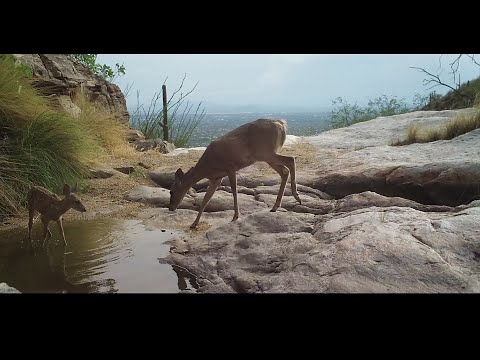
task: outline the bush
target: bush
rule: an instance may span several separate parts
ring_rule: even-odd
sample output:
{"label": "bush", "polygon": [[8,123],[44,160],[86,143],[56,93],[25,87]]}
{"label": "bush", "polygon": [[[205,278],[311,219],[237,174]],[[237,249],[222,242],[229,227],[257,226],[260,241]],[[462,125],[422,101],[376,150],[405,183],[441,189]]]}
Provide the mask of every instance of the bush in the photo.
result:
{"label": "bush", "polygon": [[103,64],[99,64],[96,62],[97,54],[72,54],[74,58],[77,62],[81,64],[97,75],[108,81],[113,82],[117,77],[121,75],[125,75],[126,70],[123,64],[121,65],[116,62],[114,71],[109,65]]}
{"label": "bush", "polygon": [[330,124],[330,128],[337,128],[349,126],[355,123],[366,121],[383,116],[388,116],[405,113],[417,110],[426,104],[428,98],[420,95],[416,94],[413,100],[413,105],[407,105],[403,99],[397,99],[397,97],[390,97],[383,95],[368,101],[368,105],[362,108],[356,104],[352,105],[348,103],[341,97],[336,98],[332,103],[335,108],[331,113]]}

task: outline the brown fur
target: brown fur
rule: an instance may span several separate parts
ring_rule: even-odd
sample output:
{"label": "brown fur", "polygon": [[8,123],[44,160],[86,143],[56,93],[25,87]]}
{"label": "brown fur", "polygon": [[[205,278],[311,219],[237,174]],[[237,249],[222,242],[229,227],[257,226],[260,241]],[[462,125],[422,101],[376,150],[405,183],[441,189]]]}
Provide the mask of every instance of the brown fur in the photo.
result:
{"label": "brown fur", "polygon": [[182,170],[178,169],[175,175],[175,180],[171,188],[170,208],[171,212],[176,209],[189,189],[201,179],[208,178],[210,183],[197,217],[191,227],[195,229],[205,207],[220,184],[223,177],[228,176],[231,184],[234,199],[235,211],[233,221],[237,219],[239,215],[236,186],[236,171],[251,165],[258,161],[265,161],[280,175],[282,180],[276,202],[271,211],[275,211],[280,206],[288,176],[291,173],[292,193],[299,203],[301,202],[296,189],[295,158],[288,156],[277,155],[286,140],[287,124],[285,120],[258,119],[237,128],[210,143],[196,165],[184,174]]}
{"label": "brown fur", "polygon": [[28,239],[31,240],[31,235],[33,223],[33,219],[35,212],[39,212],[41,220],[44,226],[44,245],[51,235],[52,235],[48,227],[49,221],[56,221],[59,227],[60,233],[66,246],[66,243],[61,216],[71,208],[84,213],[86,210],[79,197],[73,193],[69,185],[65,184],[63,191],[65,196],[63,199],[41,186],[33,186],[30,190],[27,197],[27,205],[29,212],[28,235]]}

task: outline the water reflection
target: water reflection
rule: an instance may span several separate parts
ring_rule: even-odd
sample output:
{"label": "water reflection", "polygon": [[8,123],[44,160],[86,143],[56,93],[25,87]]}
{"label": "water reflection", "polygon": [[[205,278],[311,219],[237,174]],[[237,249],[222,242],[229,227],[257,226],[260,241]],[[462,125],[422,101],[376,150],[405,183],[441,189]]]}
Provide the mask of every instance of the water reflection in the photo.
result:
{"label": "water reflection", "polygon": [[168,254],[169,246],[162,243],[178,235],[174,232],[162,232],[158,230],[147,230],[140,221],[123,221],[110,219],[64,222],[67,245],[58,242],[59,236],[54,233],[48,246],[41,247],[41,229],[34,227],[34,238],[30,247],[26,239],[26,228],[0,232],[0,238],[10,241],[0,241],[0,283],[4,282],[22,292],[29,293],[174,293],[184,290],[194,290],[198,288],[194,276],[184,269],[159,263],[158,258],[163,258]]}
{"label": "water reflection", "polygon": [[[177,273],[178,281],[177,285],[180,290],[191,290],[195,291],[198,287],[195,276],[187,270],[177,265],[172,265],[173,270]],[[189,286],[186,281],[187,279],[189,283]]]}

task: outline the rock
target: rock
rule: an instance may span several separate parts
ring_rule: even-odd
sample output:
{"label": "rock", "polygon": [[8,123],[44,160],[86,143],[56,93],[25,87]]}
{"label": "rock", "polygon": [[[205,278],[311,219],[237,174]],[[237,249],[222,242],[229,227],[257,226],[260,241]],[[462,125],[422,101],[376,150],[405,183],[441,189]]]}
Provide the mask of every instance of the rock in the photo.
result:
{"label": "rock", "polygon": [[[367,121],[354,124],[348,127],[330,130],[315,136],[304,137],[304,139],[320,148],[325,148],[343,149],[351,151],[359,150],[371,147],[389,145],[393,142],[405,136],[409,126],[416,124],[422,126],[438,127],[442,125],[450,119],[458,115],[476,114],[476,108],[466,108],[468,109],[456,110],[432,111],[418,111],[402,114],[377,118]],[[402,147],[397,148],[402,150]]]}
{"label": "rock", "polygon": [[94,74],[82,65],[75,62],[70,55],[58,54],[14,54],[15,58],[22,63],[31,67],[34,75],[34,85],[43,95],[50,96],[54,99],[59,107],[64,109],[73,115],[78,116],[80,109],[72,101],[72,96],[77,93],[80,93],[82,88],[87,98],[96,104],[101,106],[117,114],[122,122],[129,123],[129,114],[127,109],[125,97],[118,86],[109,82]]}
{"label": "rock", "polygon": [[[169,190],[162,188],[158,188],[141,185],[135,188],[125,195],[125,199],[130,201],[134,201],[152,205],[160,207],[166,207],[168,208],[170,200],[170,195]],[[178,207],[181,208],[195,209],[194,198],[187,194],[184,198],[182,202]]]}
{"label": "rock", "polygon": [[157,150],[161,152],[162,154],[166,154],[174,150],[175,149],[175,145],[167,142],[159,138],[157,139],[140,139],[136,140],[132,143],[136,149],[136,150],[140,151]]}
{"label": "rock", "polygon": [[[212,212],[230,210],[234,210],[233,194],[220,190],[217,190],[203,211]],[[254,197],[246,194],[238,193],[238,200],[239,210],[241,214],[245,214],[254,212],[262,209],[266,209],[267,205],[262,202],[256,201]],[[194,197],[194,203],[199,209],[205,194],[203,193]]]}
{"label": "rock", "polygon": [[173,182],[175,178],[175,174],[174,176],[176,170],[172,171],[165,171],[165,170],[161,168],[148,172],[148,174],[147,174],[150,179],[160,186],[165,188],[170,189]]}
{"label": "rock", "polygon": [[21,293],[21,292],[14,288],[9,286],[5,283],[0,283],[0,294],[17,294]]}
{"label": "rock", "polygon": [[335,211],[340,212],[346,212],[353,211],[358,209],[372,207],[372,206],[379,207],[390,207],[394,206],[401,207],[409,207],[420,211],[429,212],[442,212],[455,211],[456,209],[448,206],[428,205],[421,204],[414,201],[398,197],[387,197],[368,191],[363,193],[349,195],[341,199],[336,201],[335,207]]}
{"label": "rock", "polygon": [[[187,230],[198,212],[187,208],[171,212],[166,209],[146,209],[143,215],[150,226],[179,227],[188,232],[174,247],[166,261],[181,266],[198,277],[199,292],[276,293],[292,292],[349,293],[476,293],[480,292],[480,203],[478,188],[480,153],[480,128],[451,140],[397,147],[389,146],[390,142],[399,138],[411,123],[439,125],[456,115],[476,111],[472,109],[456,111],[420,112],[376,119],[356,125],[354,129],[337,129],[307,139],[317,148],[318,160],[316,167],[297,172],[298,189],[302,202],[301,206],[291,195],[290,181],[286,188],[281,207],[274,214],[269,211],[277,196],[280,180],[277,175],[267,175],[254,166],[238,172],[238,188],[241,216],[232,223],[233,204],[230,186],[226,177],[212,199],[211,212],[204,213],[197,231]],[[158,169],[150,173],[151,178],[162,186],[170,187],[176,169]],[[191,197],[196,205],[200,204],[208,181],[202,180],[193,187],[199,192]]]}
{"label": "rock", "polygon": [[403,136],[409,124],[416,123],[423,125],[439,126],[456,115],[474,113],[475,109],[444,111],[425,111],[380,118],[356,124],[346,128],[332,130],[313,137],[304,138],[318,148],[319,158],[318,167],[311,173],[299,178],[301,183],[340,198],[350,194],[366,191],[373,191],[382,195],[402,197],[425,204],[455,206],[468,203],[479,193],[478,182],[480,175],[480,128],[452,139],[404,146],[390,146],[391,141]]}
{"label": "rock", "polygon": [[298,142],[301,137],[293,135],[287,134],[286,137],[285,141],[283,146],[287,147],[297,142]]}
{"label": "rock", "polygon": [[144,140],[145,138],[145,137],[141,131],[137,129],[129,129],[127,133],[127,141],[130,142],[134,142],[138,140]]}
{"label": "rock", "polygon": [[90,171],[89,178],[94,179],[104,179],[112,177],[114,174],[112,170],[106,169],[91,169]]}
{"label": "rock", "polygon": [[122,173],[127,174],[127,175],[132,173],[135,172],[135,168],[131,166],[127,166],[123,167],[116,167],[113,169]]}
{"label": "rock", "polygon": [[192,148],[177,148],[168,153],[167,156],[176,156],[182,154],[186,154],[191,151],[203,151],[207,148],[205,147],[194,147]]}
{"label": "rock", "polygon": [[252,293],[263,292],[282,293],[286,292],[369,293],[433,293],[480,292],[480,229],[477,225],[480,218],[480,208],[474,207],[454,213],[423,212],[407,207],[370,207],[346,213],[318,215],[260,211],[209,230],[203,238],[198,237],[194,240],[186,239],[189,244],[188,255],[172,253],[167,260],[189,270],[203,280],[200,284],[199,292],[225,292]]}
{"label": "rock", "polygon": [[[313,196],[320,199],[329,200],[333,199],[332,196],[324,192],[303,185],[297,184],[297,190],[299,193],[303,193],[307,195]],[[280,185],[266,186],[262,185],[254,188],[255,194],[270,194],[277,195],[280,187]],[[292,196],[292,193],[290,183],[288,183],[283,194],[287,196]]]}
{"label": "rock", "polygon": [[[164,207],[150,207],[144,209],[138,216],[148,228],[174,228],[188,233],[188,241],[184,237],[185,244],[184,248],[179,252],[183,252],[195,241],[209,241],[204,237],[206,228],[214,228],[231,222],[235,211],[231,210],[212,212],[205,212],[203,213],[197,230],[191,230],[190,226],[195,219],[198,213],[198,209],[179,208],[173,212]],[[174,245],[178,246],[178,242]]]}
{"label": "rock", "polygon": [[[168,207],[170,200],[170,193],[168,189],[150,187],[142,185],[134,189],[127,194],[125,198],[130,201],[136,201],[154,205],[160,207]],[[216,212],[230,210],[234,210],[233,194],[220,190],[215,193],[204,210],[206,212]],[[265,203],[257,201],[253,196],[239,193],[238,195],[239,209],[241,214],[246,214],[264,209],[268,206]],[[179,206],[180,209],[189,209],[198,210],[203,200],[205,193],[195,194],[189,194],[187,193]]]}

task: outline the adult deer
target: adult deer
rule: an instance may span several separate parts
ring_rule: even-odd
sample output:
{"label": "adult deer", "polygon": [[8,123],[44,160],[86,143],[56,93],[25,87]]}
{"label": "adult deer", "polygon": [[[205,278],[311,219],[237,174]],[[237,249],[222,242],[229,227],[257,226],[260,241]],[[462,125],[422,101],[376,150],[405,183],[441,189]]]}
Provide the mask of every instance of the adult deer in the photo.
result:
{"label": "adult deer", "polygon": [[205,208],[224,177],[228,176],[234,199],[234,215],[232,221],[238,220],[239,212],[237,194],[237,186],[236,171],[246,167],[258,161],[265,161],[281,176],[281,183],[276,201],[270,212],[274,212],[280,207],[289,173],[291,177],[291,187],[293,196],[301,204],[296,185],[296,177],[295,158],[291,156],[283,156],[276,153],[282,148],[286,138],[287,124],[285,120],[258,119],[237,128],[210,143],[196,165],[184,174],[180,167],[175,174],[175,179],[171,187],[169,211],[175,211],[190,188],[199,181],[206,178],[210,181],[197,216],[190,228],[195,229]]}
{"label": "adult deer", "polygon": [[64,197],[62,200],[60,197],[41,186],[33,186],[28,193],[27,204],[29,212],[28,235],[28,239],[31,240],[31,235],[34,215],[36,210],[40,213],[40,217],[44,227],[43,237],[44,237],[43,246],[52,234],[48,227],[50,221],[56,221],[61,235],[65,245],[67,245],[62,222],[62,215],[72,208],[80,212],[85,212],[86,210],[79,197],[74,193],[69,185],[65,183],[63,190]]}

